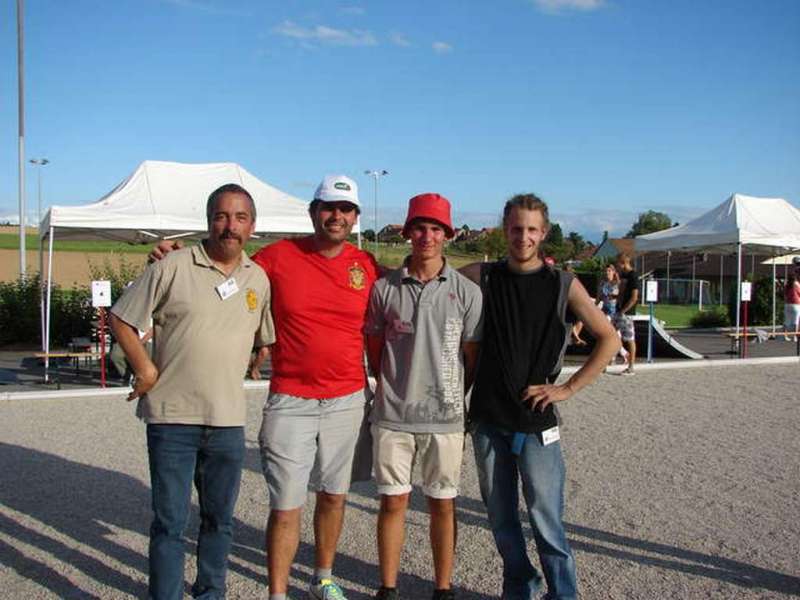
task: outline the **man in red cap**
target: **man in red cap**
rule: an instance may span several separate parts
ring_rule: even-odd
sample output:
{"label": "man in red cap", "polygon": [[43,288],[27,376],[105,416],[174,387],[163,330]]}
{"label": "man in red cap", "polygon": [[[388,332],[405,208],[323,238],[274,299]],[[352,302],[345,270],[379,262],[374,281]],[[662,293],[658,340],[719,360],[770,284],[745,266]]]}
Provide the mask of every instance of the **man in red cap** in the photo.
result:
{"label": "man in red cap", "polygon": [[481,332],[482,295],[479,287],[449,266],[443,255],[445,240],[453,237],[449,201],[439,194],[425,193],[410,199],[402,235],[411,242],[412,252],[401,267],[376,282],[371,293],[366,326],[368,359],[378,382],[374,407],[371,415],[375,476],[381,500],[378,521],[378,544],[381,588],[375,597],[382,600],[398,599],[396,585],[404,534],[405,513],[410,496],[412,466],[417,461],[422,471],[422,491],[427,497],[431,517],[430,530],[435,576],[434,599],[448,600],[455,597],[451,587],[456,535],[454,500],[458,490],[464,440],[464,393],[471,386]]}

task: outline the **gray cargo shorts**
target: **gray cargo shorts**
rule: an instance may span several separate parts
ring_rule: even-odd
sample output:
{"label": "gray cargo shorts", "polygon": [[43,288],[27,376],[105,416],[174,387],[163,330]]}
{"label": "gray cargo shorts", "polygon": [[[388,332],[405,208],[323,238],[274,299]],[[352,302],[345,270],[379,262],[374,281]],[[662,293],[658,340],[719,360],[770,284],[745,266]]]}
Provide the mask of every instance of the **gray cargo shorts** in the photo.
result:
{"label": "gray cargo shorts", "polygon": [[259,438],[263,474],[267,483],[271,509],[290,510],[304,506],[309,490],[334,494],[346,494],[349,490],[354,451],[364,413],[365,395],[363,389],[348,395],[327,399],[309,399],[278,393],[270,393],[265,403]]}

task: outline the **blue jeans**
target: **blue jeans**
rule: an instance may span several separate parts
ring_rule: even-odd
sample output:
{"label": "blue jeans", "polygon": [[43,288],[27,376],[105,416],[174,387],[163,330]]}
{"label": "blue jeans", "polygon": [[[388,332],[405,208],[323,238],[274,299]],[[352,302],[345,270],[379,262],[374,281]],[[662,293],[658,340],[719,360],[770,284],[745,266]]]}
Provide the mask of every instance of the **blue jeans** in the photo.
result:
{"label": "blue jeans", "polygon": [[156,600],[183,599],[184,546],[183,533],[189,516],[192,480],[198,492],[201,524],[197,540],[197,577],[192,589],[192,597],[206,599],[224,598],[227,558],[232,541],[234,507],[238,496],[244,455],[244,427],[214,427],[191,425],[150,425],[146,427],[151,481],[153,518],[150,530],[149,561],[149,596]]}
{"label": "blue jeans", "polygon": [[529,559],[519,516],[518,479],[522,480],[522,488],[529,519],[548,590],[546,599],[576,599],[576,580],[574,559],[567,541],[562,519],[565,470],[559,441],[543,446],[539,434],[527,434],[519,456],[512,453],[513,433],[479,423],[472,434],[481,493],[498,550],[503,560],[503,600],[532,600],[542,587],[542,577]]}

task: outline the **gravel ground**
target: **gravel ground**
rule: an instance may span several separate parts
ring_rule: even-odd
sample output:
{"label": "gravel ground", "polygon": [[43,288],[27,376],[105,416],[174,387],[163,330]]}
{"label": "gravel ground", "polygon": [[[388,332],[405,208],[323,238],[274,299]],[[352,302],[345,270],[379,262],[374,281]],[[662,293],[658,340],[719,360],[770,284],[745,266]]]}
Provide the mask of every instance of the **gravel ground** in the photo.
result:
{"label": "gravel ground", "polygon": [[[566,523],[577,563],[582,598],[787,598],[800,596],[800,448],[796,364],[641,372],[632,378],[609,375],[562,407],[562,440],[568,466]],[[0,402],[0,598],[128,598],[145,596],[149,496],[143,426],[132,416],[132,406],[119,399],[91,398]],[[263,531],[268,505],[256,448],[261,398],[251,392],[247,433],[248,455],[237,512],[236,544],[231,557],[228,598],[266,598]],[[459,544],[455,582],[461,599],[495,598],[500,588],[500,565],[479,499],[475,471],[468,444],[461,497],[458,502]],[[352,600],[367,598],[378,583],[374,532],[377,505],[373,484],[358,484],[351,495],[335,571]],[[400,586],[406,598],[430,598],[431,565],[424,500],[416,491],[409,514]],[[307,510],[290,593],[302,598],[311,572],[313,543],[312,524]],[[191,520],[187,544],[191,555],[197,520]],[[187,559],[186,581],[193,579],[193,559]]]}

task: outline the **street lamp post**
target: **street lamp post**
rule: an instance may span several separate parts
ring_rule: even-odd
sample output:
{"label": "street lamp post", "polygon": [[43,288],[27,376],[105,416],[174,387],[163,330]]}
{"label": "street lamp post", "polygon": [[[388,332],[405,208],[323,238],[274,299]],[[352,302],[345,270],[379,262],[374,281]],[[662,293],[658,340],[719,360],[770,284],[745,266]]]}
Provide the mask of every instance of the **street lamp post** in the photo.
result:
{"label": "street lamp post", "polygon": [[380,177],[390,174],[387,170],[365,170],[364,173],[374,178],[374,251],[375,257],[377,260],[378,250],[378,181]]}
{"label": "street lamp post", "polygon": [[37,173],[38,195],[38,211],[37,215],[38,223],[41,224],[42,214],[42,191],[41,168],[46,165],[50,162],[47,158],[40,158],[36,159],[30,159],[30,163],[38,166]]}

